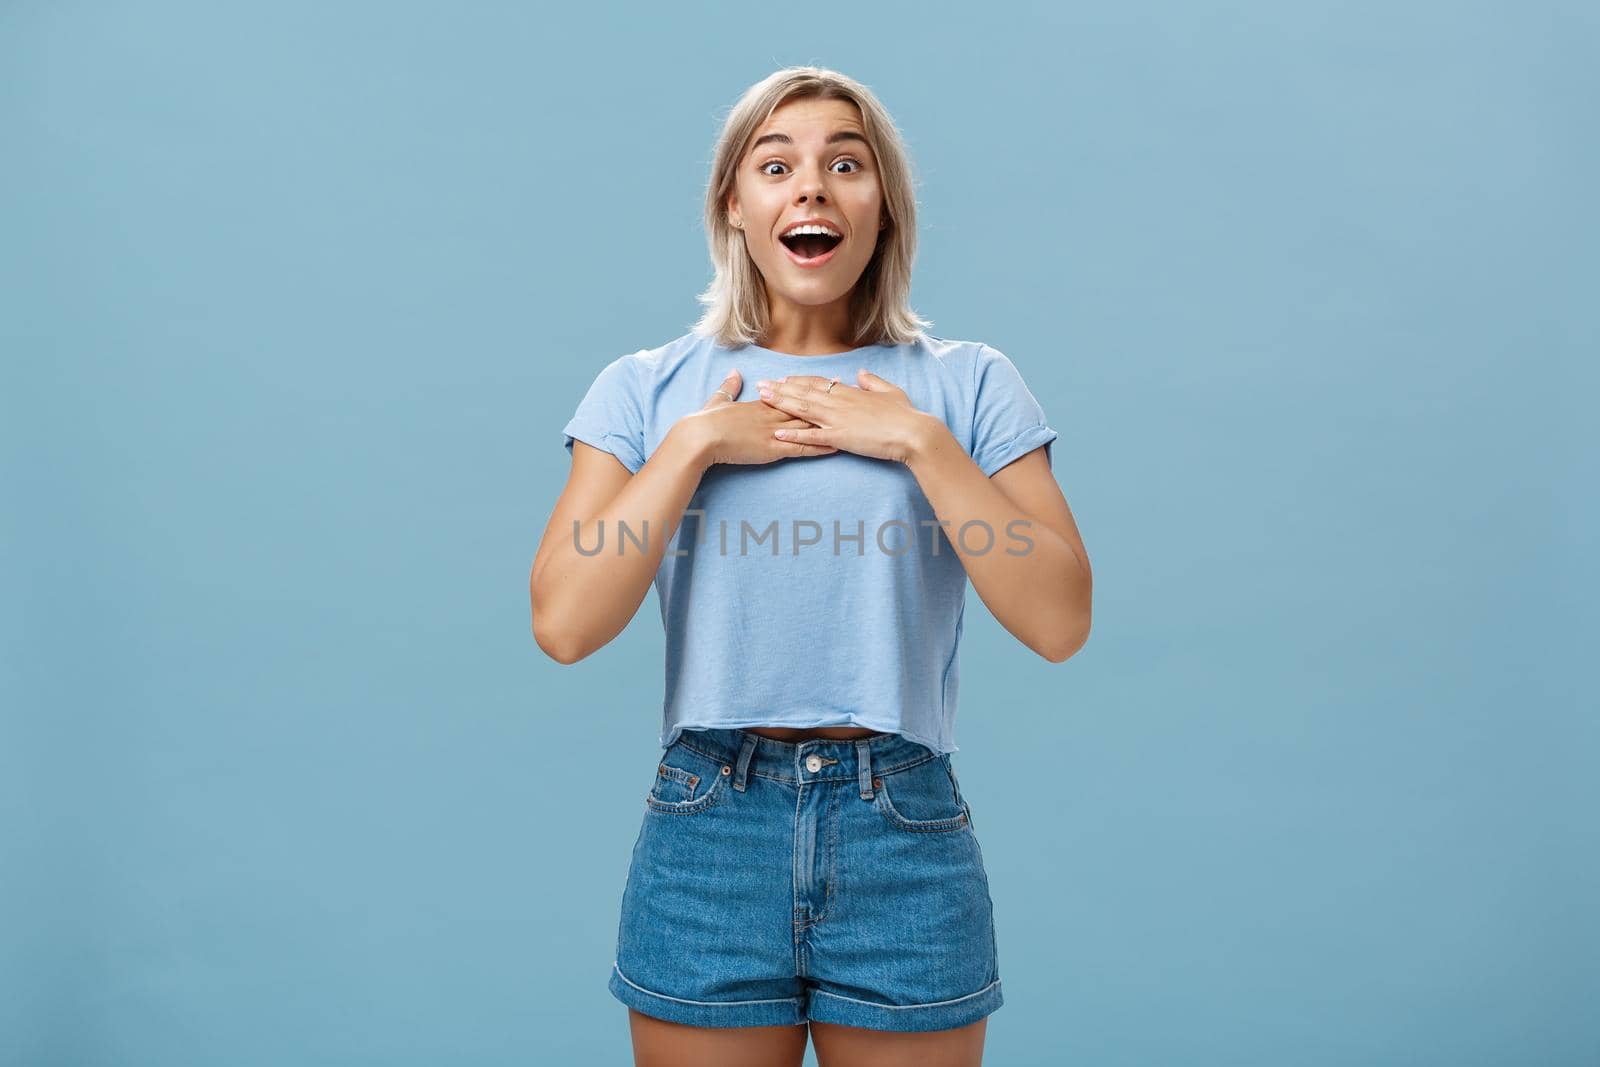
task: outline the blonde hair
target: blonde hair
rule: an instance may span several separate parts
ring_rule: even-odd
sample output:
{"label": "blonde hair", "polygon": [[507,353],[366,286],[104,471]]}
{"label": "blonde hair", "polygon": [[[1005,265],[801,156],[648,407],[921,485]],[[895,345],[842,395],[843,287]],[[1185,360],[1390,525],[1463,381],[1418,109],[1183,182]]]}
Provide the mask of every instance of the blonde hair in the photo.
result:
{"label": "blonde hair", "polygon": [[730,348],[756,343],[770,322],[763,278],[745,246],[743,232],[730,224],[725,201],[735,187],[737,168],[751,138],[780,106],[801,98],[846,100],[856,105],[877,163],[887,225],[879,231],[878,246],[850,294],[850,343],[856,345],[909,343],[933,323],[918,317],[908,303],[916,239],[915,183],[905,146],[888,112],[866,86],[840,73],[815,66],[797,66],[780,69],[748,89],[728,112],[716,147],[706,192],[704,221],[715,274],[707,289],[696,298],[708,307],[692,329]]}

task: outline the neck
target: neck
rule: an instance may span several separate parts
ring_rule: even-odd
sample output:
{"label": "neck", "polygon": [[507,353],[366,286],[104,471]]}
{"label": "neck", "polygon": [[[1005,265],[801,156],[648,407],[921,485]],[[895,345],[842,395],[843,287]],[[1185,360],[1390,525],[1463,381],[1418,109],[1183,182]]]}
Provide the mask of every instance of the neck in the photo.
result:
{"label": "neck", "polygon": [[849,340],[849,292],[835,302],[819,307],[796,305],[780,299],[769,299],[769,320],[767,328],[758,344],[776,351],[800,355],[824,355],[849,351],[858,346]]}

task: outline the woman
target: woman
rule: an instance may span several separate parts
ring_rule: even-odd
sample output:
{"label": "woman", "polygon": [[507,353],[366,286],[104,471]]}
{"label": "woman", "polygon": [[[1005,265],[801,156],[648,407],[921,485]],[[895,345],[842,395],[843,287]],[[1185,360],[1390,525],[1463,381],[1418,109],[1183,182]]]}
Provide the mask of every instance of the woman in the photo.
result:
{"label": "woman", "polygon": [[915,240],[915,197],[906,153],[890,118],[869,89],[837,72],[805,67],[781,70],[751,88],[729,114],[715,156],[705,212],[716,274],[694,331],[663,346],[617,358],[601,371],[563,432],[573,468],[543,537],[531,576],[534,636],[551,657],[569,664],[604,646],[626,626],[655,582],[668,651],[661,747],[625,887],[610,992],[628,1006],[637,1061],[800,1065],[809,1029],[822,1067],[874,1062],[980,1063],[986,1017],[1002,1004],[991,900],[971,813],[951,764],[966,580],[1011,634],[1051,662],[1065,661],[1088,639],[1092,582],[1085,549],[1049,465],[1054,432],[1012,362],[989,345],[932,337],[906,304]]}

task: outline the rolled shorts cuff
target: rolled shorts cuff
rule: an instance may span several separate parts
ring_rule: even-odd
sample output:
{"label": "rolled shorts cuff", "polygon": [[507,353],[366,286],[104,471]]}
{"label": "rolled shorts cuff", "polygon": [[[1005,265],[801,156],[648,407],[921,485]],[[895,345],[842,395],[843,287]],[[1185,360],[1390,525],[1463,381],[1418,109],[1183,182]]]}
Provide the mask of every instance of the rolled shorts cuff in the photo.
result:
{"label": "rolled shorts cuff", "polygon": [[847,997],[820,989],[812,989],[808,1013],[810,1020],[884,1031],[907,1032],[933,1031],[957,1028],[973,1023],[998,1009],[1003,1003],[1000,979],[978,992],[950,1000],[917,1005],[885,1005]]}
{"label": "rolled shorts cuff", "polygon": [[798,997],[724,1002],[701,1001],[674,997],[647,989],[628,979],[614,961],[608,988],[614,997],[626,1005],[654,1017],[694,1026],[721,1028],[781,1025],[801,1025],[806,1023],[804,1000]]}

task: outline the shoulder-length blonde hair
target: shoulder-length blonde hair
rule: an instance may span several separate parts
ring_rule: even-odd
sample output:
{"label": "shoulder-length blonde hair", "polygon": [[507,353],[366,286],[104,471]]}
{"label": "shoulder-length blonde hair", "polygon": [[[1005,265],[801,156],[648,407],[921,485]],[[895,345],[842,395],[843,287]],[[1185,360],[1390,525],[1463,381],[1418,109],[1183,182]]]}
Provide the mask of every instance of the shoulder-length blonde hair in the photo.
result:
{"label": "shoulder-length blonde hair", "polygon": [[735,186],[737,169],[753,133],[783,104],[803,98],[848,100],[857,107],[878,167],[888,225],[879,231],[878,247],[852,290],[850,305],[851,343],[856,345],[909,343],[933,322],[919,318],[909,305],[910,276],[916,241],[914,180],[906,148],[888,112],[866,86],[840,73],[811,65],[782,68],[749,88],[729,111],[717,143],[706,194],[704,219],[715,275],[707,289],[696,298],[707,307],[693,330],[731,348],[757,342],[770,323],[763,278],[745,246],[744,233],[729,223],[725,202]]}

